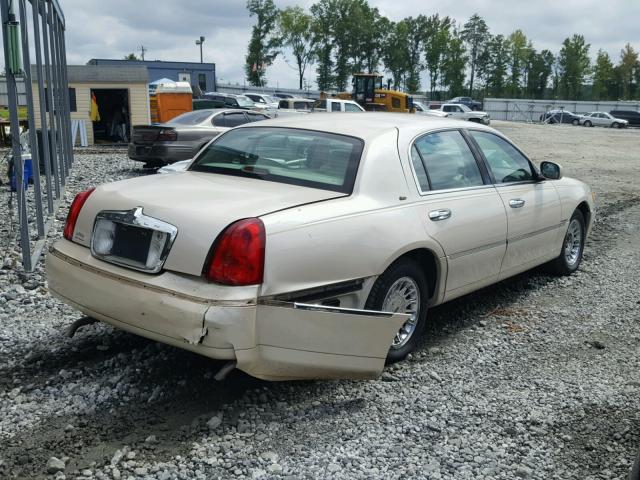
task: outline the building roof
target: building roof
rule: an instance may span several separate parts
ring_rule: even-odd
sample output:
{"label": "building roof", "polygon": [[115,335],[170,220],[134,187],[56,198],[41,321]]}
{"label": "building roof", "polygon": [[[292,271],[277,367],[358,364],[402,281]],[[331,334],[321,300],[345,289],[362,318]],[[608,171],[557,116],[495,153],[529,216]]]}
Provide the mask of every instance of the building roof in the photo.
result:
{"label": "building roof", "polygon": [[[67,72],[68,80],[69,84],[76,83],[148,83],[148,72],[146,67],[134,65],[67,65]],[[36,71],[36,65],[31,65],[33,83],[37,81]]]}
{"label": "building roof", "polygon": [[141,65],[150,68],[180,69],[181,70],[187,69],[198,70],[215,70],[215,63],[205,63],[195,62],[175,61],[153,60],[136,60],[114,59],[90,59],[86,65]]}

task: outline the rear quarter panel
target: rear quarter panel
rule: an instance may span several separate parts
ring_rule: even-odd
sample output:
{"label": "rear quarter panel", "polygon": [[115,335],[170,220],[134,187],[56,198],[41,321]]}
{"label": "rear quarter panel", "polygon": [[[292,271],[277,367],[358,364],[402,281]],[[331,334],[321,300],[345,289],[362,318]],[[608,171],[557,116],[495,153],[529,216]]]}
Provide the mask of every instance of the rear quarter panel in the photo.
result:
{"label": "rear quarter panel", "polygon": [[400,164],[397,148],[397,132],[393,130],[381,136],[365,147],[353,195],[303,206],[263,216],[267,234],[265,262],[265,277],[261,295],[266,296],[306,289],[343,281],[380,275],[396,259],[404,253],[417,248],[429,248],[440,258],[444,255],[438,244],[427,236],[420,220],[417,207],[408,202],[408,186]]}

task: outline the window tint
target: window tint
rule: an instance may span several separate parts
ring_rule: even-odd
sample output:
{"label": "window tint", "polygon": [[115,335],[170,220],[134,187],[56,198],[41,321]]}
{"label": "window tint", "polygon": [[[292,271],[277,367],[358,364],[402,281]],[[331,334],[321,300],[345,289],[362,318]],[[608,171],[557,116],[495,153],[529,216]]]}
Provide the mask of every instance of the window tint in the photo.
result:
{"label": "window tint", "polygon": [[347,103],[346,105],[345,103],[345,111],[350,112],[361,112],[362,110],[356,105]]}
{"label": "window tint", "polygon": [[225,119],[225,126],[231,128],[229,127],[233,127],[247,123],[246,117],[243,113],[238,112],[234,113],[228,113],[224,115]]}
{"label": "window tint", "polygon": [[442,110],[445,112],[450,112],[454,111],[454,107],[452,106],[448,106],[446,105],[442,107]]}
{"label": "window tint", "polygon": [[299,110],[307,110],[311,109],[311,104],[308,102],[304,102],[296,101],[298,102],[293,102],[293,108]]}
{"label": "window tint", "polygon": [[341,110],[341,106],[339,103],[333,102],[332,101],[331,107],[331,111],[334,112],[340,112]]}
{"label": "window tint", "polygon": [[512,145],[501,137],[487,132],[471,131],[470,134],[475,139],[483,153],[495,178],[496,183],[505,183],[519,181],[527,181],[533,179],[533,173],[529,161]]}
{"label": "window tint", "polygon": [[215,115],[212,120],[212,124],[215,126],[222,127],[226,126],[225,123],[225,114],[218,114],[220,115]]}
{"label": "window tint", "polygon": [[322,109],[326,109],[326,100],[322,99],[324,100],[317,100],[314,105],[314,108]]}
{"label": "window tint", "polygon": [[347,193],[352,191],[363,146],[362,140],[341,135],[286,128],[273,128],[257,126],[227,132],[205,148],[190,167],[191,170],[247,177],[262,180],[293,184]]}
{"label": "window tint", "polygon": [[279,108],[283,108],[284,109],[289,108],[289,105],[287,100],[281,100],[279,103]]}
{"label": "window tint", "polygon": [[187,112],[180,115],[170,120],[167,124],[174,125],[196,125],[206,120],[211,115],[211,111],[195,110],[196,111]]}
{"label": "window tint", "polygon": [[421,192],[425,192],[430,190],[430,188],[427,174],[425,170],[424,165],[421,158],[415,145],[413,145],[411,151],[411,159],[414,171],[416,175],[420,188]]}
{"label": "window tint", "polygon": [[478,166],[472,153],[460,132],[456,131],[448,131],[424,135],[414,143],[425,163],[432,190],[460,188],[483,185],[482,177]]}
{"label": "window tint", "polygon": [[267,116],[262,114],[256,113],[247,113],[247,115],[249,122],[255,122],[271,118]]}

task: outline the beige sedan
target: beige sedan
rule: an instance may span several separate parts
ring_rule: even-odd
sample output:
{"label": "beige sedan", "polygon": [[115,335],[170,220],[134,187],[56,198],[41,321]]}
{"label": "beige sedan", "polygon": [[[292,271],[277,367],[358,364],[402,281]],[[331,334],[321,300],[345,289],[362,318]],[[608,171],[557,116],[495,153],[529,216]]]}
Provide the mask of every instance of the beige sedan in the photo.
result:
{"label": "beige sedan", "polygon": [[236,367],[256,377],[272,380],[315,378],[376,378],[387,361],[400,360],[415,347],[428,321],[427,309],[547,262],[561,275],[577,270],[595,209],[590,187],[579,181],[562,177],[561,166],[544,161],[539,171],[518,148],[494,129],[468,122],[413,115],[378,113],[315,115],[269,120],[232,129],[205,147],[183,173],[138,178],[107,184],[79,194],[70,208],[63,239],[54,244],[47,257],[47,276],[52,293],[88,316],[139,335],[228,362],[224,372]]}

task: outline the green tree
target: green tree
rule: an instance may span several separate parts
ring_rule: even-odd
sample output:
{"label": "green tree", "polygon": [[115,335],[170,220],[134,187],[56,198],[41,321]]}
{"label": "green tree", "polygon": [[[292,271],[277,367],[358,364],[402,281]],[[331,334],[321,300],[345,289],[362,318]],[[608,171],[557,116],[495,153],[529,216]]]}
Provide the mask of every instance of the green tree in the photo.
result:
{"label": "green tree", "polygon": [[335,84],[333,52],[334,48],[333,41],[333,19],[331,15],[332,2],[326,0],[323,0],[311,6],[310,10],[313,20],[312,26],[313,42],[315,46],[315,55],[317,63],[316,71],[317,75],[316,83],[321,91],[327,91],[335,88]]}
{"label": "green tree", "polygon": [[578,34],[574,34],[571,38],[568,38],[563,41],[563,45],[558,56],[559,78],[562,94],[568,99],[574,100],[580,98],[584,81],[589,71],[590,64],[589,51],[590,45],[586,43],[584,37]]}
{"label": "green tree", "polygon": [[253,27],[246,58],[245,68],[246,78],[251,85],[260,86],[266,84],[266,67],[270,66],[278,54],[278,49],[281,45],[281,41],[276,32],[277,24],[279,17],[279,12],[272,0],[247,0],[247,8],[251,17],[256,17],[256,23]]}
{"label": "green tree", "polygon": [[406,88],[409,92],[414,93],[420,91],[420,74],[422,70],[421,58],[422,44],[423,40],[422,35],[423,28],[426,18],[421,15],[415,18],[409,16],[406,20],[408,28],[408,37],[407,41],[408,59],[408,75],[406,81]]}
{"label": "green tree", "polygon": [[621,51],[619,68],[622,79],[622,90],[624,99],[628,100],[633,98],[635,73],[638,63],[638,53],[628,42]]}
{"label": "green tree", "polygon": [[460,33],[462,40],[466,43],[469,54],[470,80],[469,78],[469,95],[472,96],[473,92],[475,73],[478,65],[478,61],[482,56],[490,38],[488,26],[485,21],[478,14],[473,14],[470,18],[464,25]]}
{"label": "green tree", "polygon": [[124,60],[131,60],[135,61],[140,59],[133,53],[129,53],[129,54],[124,56]]}
{"label": "green tree", "polygon": [[486,88],[489,94],[495,97],[502,97],[505,93],[506,78],[510,61],[509,52],[509,41],[502,35],[497,35],[490,38],[484,51],[481,57],[479,57],[478,72],[479,76],[484,80]]}
{"label": "green tree", "polygon": [[280,37],[283,45],[290,48],[295,59],[298,70],[299,84],[299,89],[303,89],[303,83],[305,72],[308,66],[313,60],[315,53],[314,35],[311,27],[313,20],[312,16],[308,14],[299,6],[294,6],[286,8],[280,12],[279,23],[279,27]]}
{"label": "green tree", "polygon": [[529,54],[526,86],[527,94],[530,98],[540,99],[544,97],[552,72],[553,66],[555,59],[553,53],[545,49],[538,53],[532,47]]}
{"label": "green tree", "polygon": [[350,37],[352,64],[351,73],[355,73],[365,71],[368,73],[373,72],[377,69],[383,54],[384,46],[384,40],[389,31],[391,22],[385,17],[381,16],[377,8],[371,8],[368,4],[366,0],[355,0],[350,4],[351,12],[350,24],[351,22]]}
{"label": "green tree", "polygon": [[423,46],[425,58],[425,65],[429,75],[430,91],[430,97],[432,100],[437,87],[441,79],[441,75],[443,70],[443,57],[450,38],[451,19],[447,17],[440,18],[437,13],[425,19],[422,30]]}
{"label": "green tree", "polygon": [[386,68],[391,74],[394,87],[398,88],[406,81],[410,68],[410,56],[408,47],[409,41],[409,25],[406,19],[396,23],[392,23],[389,28],[389,34],[384,45],[383,56],[383,62]]}
{"label": "green tree", "polygon": [[595,100],[603,100],[615,98],[611,96],[613,92],[616,76],[613,64],[608,53],[600,49],[597,54],[597,55],[593,72],[593,77],[592,98]]}
{"label": "green tree", "polygon": [[448,31],[449,37],[442,59],[442,86],[447,89],[450,97],[460,95],[464,92],[465,74],[468,58],[460,32],[455,26]]}
{"label": "green tree", "polygon": [[508,38],[509,58],[510,62],[509,67],[509,75],[507,85],[508,94],[512,97],[517,97],[519,96],[527,59],[529,53],[527,37],[522,31],[518,29],[511,33]]}

